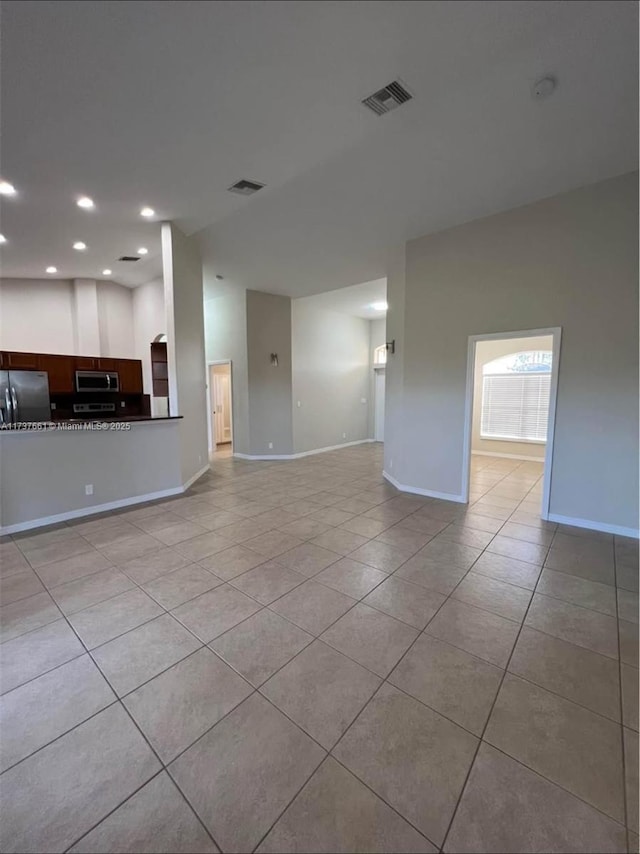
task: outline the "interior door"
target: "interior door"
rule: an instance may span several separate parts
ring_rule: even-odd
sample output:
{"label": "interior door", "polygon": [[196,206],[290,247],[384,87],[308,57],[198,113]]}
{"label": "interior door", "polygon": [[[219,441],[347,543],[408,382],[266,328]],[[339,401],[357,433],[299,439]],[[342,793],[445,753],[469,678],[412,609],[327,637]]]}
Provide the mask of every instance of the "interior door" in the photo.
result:
{"label": "interior door", "polygon": [[215,372],[213,384],[214,412],[214,434],[216,445],[229,440],[225,433],[225,420],[229,421],[227,412],[228,405],[225,399],[225,385],[224,381],[229,378]]}
{"label": "interior door", "polygon": [[374,437],[375,441],[384,442],[384,425],[385,403],[385,369],[377,369],[375,376],[375,399],[374,422]]}

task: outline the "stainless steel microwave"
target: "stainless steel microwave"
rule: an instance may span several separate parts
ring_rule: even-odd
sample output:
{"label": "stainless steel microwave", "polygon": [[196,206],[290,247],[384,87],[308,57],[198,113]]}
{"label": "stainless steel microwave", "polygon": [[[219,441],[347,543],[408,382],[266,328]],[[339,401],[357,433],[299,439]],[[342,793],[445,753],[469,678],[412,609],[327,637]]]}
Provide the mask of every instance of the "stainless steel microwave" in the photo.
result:
{"label": "stainless steel microwave", "polygon": [[77,392],[119,392],[119,377],[117,372],[93,371],[75,371],[75,383]]}

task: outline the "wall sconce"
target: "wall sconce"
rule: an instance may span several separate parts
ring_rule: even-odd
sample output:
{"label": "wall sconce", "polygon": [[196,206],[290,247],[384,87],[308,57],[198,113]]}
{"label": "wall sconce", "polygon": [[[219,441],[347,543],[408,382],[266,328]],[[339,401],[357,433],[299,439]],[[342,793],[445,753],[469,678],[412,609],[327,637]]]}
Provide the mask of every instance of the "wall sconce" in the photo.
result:
{"label": "wall sconce", "polygon": [[386,347],[387,353],[394,354],[395,354],[395,339],[390,342],[386,342]]}
{"label": "wall sconce", "polygon": [[278,357],[277,353],[271,353],[270,356],[270,362],[272,366],[277,367],[278,365]]}

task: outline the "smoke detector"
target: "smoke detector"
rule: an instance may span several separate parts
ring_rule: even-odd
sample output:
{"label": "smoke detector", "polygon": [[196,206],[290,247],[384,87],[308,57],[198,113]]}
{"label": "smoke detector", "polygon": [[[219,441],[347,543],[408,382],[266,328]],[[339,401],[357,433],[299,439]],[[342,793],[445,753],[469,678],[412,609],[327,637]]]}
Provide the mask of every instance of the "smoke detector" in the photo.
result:
{"label": "smoke detector", "polygon": [[378,115],[382,115],[395,109],[413,98],[413,97],[403,84],[396,80],[364,99],[360,102]]}
{"label": "smoke detector", "polygon": [[532,97],[536,100],[543,100],[549,97],[555,90],[557,86],[557,80],[553,76],[547,75],[536,82],[532,88]]}
{"label": "smoke detector", "polygon": [[241,179],[228,188],[229,192],[230,192],[246,196],[254,194],[265,186],[264,184],[258,182],[245,179]]}

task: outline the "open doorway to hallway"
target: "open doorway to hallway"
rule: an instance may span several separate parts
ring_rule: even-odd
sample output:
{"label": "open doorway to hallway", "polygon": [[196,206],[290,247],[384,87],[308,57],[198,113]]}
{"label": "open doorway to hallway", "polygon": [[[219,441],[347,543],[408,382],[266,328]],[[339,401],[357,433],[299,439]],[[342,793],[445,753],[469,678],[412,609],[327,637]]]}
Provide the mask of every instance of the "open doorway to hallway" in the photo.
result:
{"label": "open doorway to hallway", "polygon": [[541,519],[548,519],[560,340],[560,329],[552,329],[470,336],[467,381],[466,431],[464,472],[466,479],[464,490],[468,501],[494,501],[496,506],[515,500],[527,502],[522,511]]}
{"label": "open doorway to hallway", "polygon": [[208,387],[209,417],[210,432],[209,445],[210,456],[218,459],[223,456],[230,456],[233,452],[232,377],[231,362],[228,360],[208,363]]}
{"label": "open doorway to hallway", "polygon": [[384,442],[385,402],[386,370],[386,359],[387,355],[386,344],[382,344],[374,348],[373,357],[374,379],[374,441],[379,442]]}

